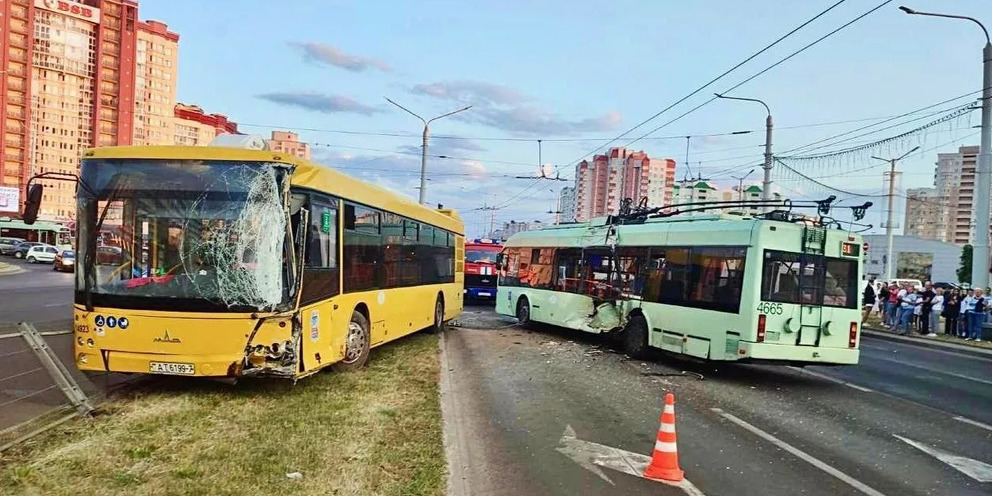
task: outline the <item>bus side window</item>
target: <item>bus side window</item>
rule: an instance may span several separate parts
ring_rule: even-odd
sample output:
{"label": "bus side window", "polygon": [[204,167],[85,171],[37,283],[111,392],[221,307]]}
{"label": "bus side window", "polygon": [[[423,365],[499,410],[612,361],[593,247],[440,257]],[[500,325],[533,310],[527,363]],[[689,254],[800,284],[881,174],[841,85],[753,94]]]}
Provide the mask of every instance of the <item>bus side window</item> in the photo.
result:
{"label": "bus side window", "polygon": [[331,297],[339,293],[337,257],[338,237],[337,208],[324,203],[311,203],[311,209],[310,226],[307,232],[305,265],[304,269],[301,302],[305,304]]}

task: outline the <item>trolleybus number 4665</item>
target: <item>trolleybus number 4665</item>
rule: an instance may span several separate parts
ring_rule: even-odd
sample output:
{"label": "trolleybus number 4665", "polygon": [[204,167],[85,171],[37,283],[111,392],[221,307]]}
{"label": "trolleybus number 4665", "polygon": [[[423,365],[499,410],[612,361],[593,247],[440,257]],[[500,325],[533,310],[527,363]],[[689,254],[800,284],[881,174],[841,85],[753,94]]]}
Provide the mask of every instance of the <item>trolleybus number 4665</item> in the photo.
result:
{"label": "trolleybus number 4665", "polygon": [[761,313],[772,315],[781,315],[783,312],[783,308],[780,303],[760,302],[756,310]]}

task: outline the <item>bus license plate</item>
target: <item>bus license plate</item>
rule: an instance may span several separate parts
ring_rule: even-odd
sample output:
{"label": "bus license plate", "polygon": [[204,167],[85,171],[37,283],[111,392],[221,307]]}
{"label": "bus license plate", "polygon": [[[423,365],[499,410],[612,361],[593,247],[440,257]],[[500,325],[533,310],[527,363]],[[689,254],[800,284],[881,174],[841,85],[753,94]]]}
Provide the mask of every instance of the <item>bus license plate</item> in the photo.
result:
{"label": "bus license plate", "polygon": [[483,297],[491,297],[492,295],[491,293],[487,292],[480,292],[479,291],[478,296]]}
{"label": "bus license plate", "polygon": [[174,375],[194,375],[195,369],[193,364],[181,363],[157,362],[150,362],[150,372],[152,373]]}

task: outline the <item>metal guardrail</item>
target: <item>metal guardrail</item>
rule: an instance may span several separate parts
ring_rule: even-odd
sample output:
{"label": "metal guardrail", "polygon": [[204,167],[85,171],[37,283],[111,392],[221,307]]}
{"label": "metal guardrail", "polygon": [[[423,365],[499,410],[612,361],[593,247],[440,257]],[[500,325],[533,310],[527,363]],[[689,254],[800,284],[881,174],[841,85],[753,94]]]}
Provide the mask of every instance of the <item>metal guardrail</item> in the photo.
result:
{"label": "metal guardrail", "polygon": [[102,399],[103,393],[84,376],[77,371],[73,374],[64,364],[65,358],[72,359],[72,331],[39,332],[31,323],[20,323],[18,332],[0,334],[0,451],[80,415],[86,415],[93,411],[95,401]]}

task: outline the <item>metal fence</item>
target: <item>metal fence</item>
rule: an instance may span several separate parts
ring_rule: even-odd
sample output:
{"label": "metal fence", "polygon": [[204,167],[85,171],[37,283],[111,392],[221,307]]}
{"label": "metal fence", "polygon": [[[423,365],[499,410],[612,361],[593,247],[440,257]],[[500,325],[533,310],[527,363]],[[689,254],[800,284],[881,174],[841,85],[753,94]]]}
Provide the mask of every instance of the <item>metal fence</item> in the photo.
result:
{"label": "metal fence", "polygon": [[76,416],[90,413],[106,396],[107,391],[116,384],[120,384],[120,379],[105,376],[101,386],[97,386],[90,378],[79,372],[74,365],[73,336],[71,330],[41,332],[32,324],[20,323],[16,332],[6,332],[0,335],[0,451]]}

